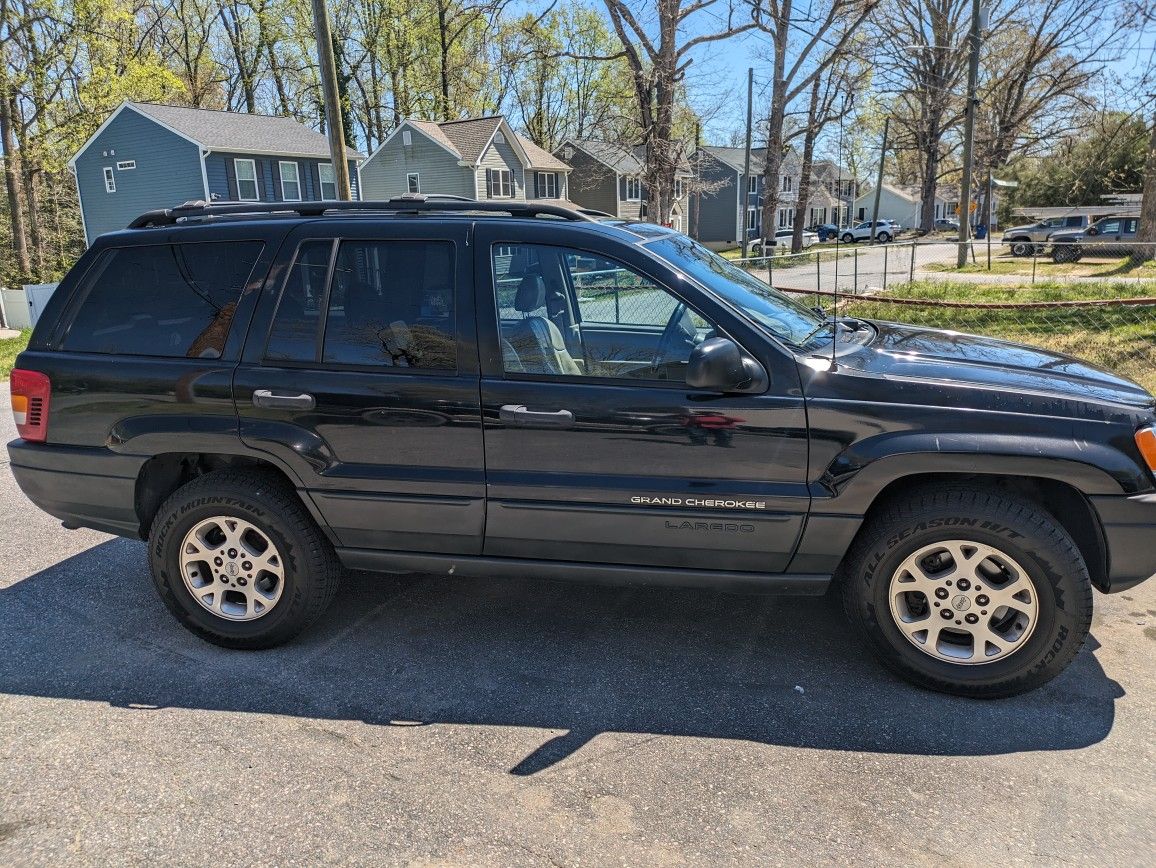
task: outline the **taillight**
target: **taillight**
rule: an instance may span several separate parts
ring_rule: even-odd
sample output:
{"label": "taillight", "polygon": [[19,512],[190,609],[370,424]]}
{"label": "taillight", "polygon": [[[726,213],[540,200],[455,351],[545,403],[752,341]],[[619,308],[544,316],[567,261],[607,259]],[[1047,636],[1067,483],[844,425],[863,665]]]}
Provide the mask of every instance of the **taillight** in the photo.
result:
{"label": "taillight", "polygon": [[40,372],[16,369],[11,372],[11,403],[18,436],[27,441],[42,442],[46,440],[51,387],[51,383],[48,376]]}

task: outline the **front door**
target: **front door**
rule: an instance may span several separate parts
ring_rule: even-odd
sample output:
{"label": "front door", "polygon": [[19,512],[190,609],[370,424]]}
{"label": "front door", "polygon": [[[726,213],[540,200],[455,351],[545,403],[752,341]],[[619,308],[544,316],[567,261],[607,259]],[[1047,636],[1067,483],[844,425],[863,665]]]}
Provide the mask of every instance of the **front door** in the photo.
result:
{"label": "front door", "polygon": [[785,569],[796,544],[809,503],[805,478],[807,455],[805,412],[793,360],[754,353],[769,368],[773,387],[764,395],[725,395],[693,389],[685,384],[686,362],[695,343],[720,333],[756,346],[752,333],[729,311],[707,299],[672,290],[678,279],[640,251],[612,244],[591,231],[519,230],[519,242],[510,242],[499,224],[477,227],[475,252],[479,326],[482,337],[482,390],[488,494],[485,554],[494,556],[727,571],[778,572]]}
{"label": "front door", "polygon": [[234,380],[234,398],[240,414],[242,440],[263,451],[296,475],[343,547],[465,554],[481,553],[485,508],[477,360],[467,226],[423,225],[418,221],[346,221],[335,238],[332,225],[301,229],[288,238],[283,261],[270,277]]}

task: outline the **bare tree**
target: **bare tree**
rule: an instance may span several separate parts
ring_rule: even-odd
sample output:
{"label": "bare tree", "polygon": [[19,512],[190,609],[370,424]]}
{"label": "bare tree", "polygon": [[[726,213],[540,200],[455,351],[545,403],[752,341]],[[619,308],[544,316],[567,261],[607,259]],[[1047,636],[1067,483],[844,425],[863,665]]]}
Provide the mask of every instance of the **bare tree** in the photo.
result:
{"label": "bare tree", "polygon": [[[644,150],[645,175],[643,179],[648,191],[648,218],[664,223],[673,206],[676,169],[684,162],[688,143],[675,139],[676,111],[694,50],[704,45],[724,40],[756,27],[755,19],[735,22],[742,7],[740,0],[653,0],[655,8],[651,9],[649,3],[637,15],[630,0],[604,0],[613,28],[621,43],[630,69],[636,104],[639,137],[637,142]],[[645,27],[642,11],[656,16],[656,28]]]}
{"label": "bare tree", "polygon": [[793,0],[749,0],[755,25],[770,37],[767,50],[773,69],[771,100],[765,128],[767,148],[764,170],[764,193],[762,211],[762,223],[765,234],[775,223],[780,187],[779,178],[786,149],[784,125],[788,106],[811,88],[815,80],[843,56],[852,38],[878,5],[881,0],[821,0],[804,8],[796,8]]}

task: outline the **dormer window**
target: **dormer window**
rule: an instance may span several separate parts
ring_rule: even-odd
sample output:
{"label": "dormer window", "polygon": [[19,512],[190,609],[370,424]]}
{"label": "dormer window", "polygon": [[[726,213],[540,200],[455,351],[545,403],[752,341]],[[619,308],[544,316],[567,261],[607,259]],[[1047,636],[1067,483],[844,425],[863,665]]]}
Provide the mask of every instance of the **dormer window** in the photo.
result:
{"label": "dormer window", "polygon": [[500,145],[506,144],[506,139],[504,135],[500,129],[494,134],[494,143]]}

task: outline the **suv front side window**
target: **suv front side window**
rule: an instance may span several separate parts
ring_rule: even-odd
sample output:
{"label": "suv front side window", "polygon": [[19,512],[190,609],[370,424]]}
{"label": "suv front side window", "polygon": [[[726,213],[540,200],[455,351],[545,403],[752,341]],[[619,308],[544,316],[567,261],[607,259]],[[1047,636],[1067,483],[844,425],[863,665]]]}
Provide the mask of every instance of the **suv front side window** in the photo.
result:
{"label": "suv front side window", "polygon": [[685,368],[693,347],[713,332],[715,326],[671,293],[627,265],[592,252],[546,245],[520,244],[495,246],[492,253],[505,375],[525,374],[685,382]]}

